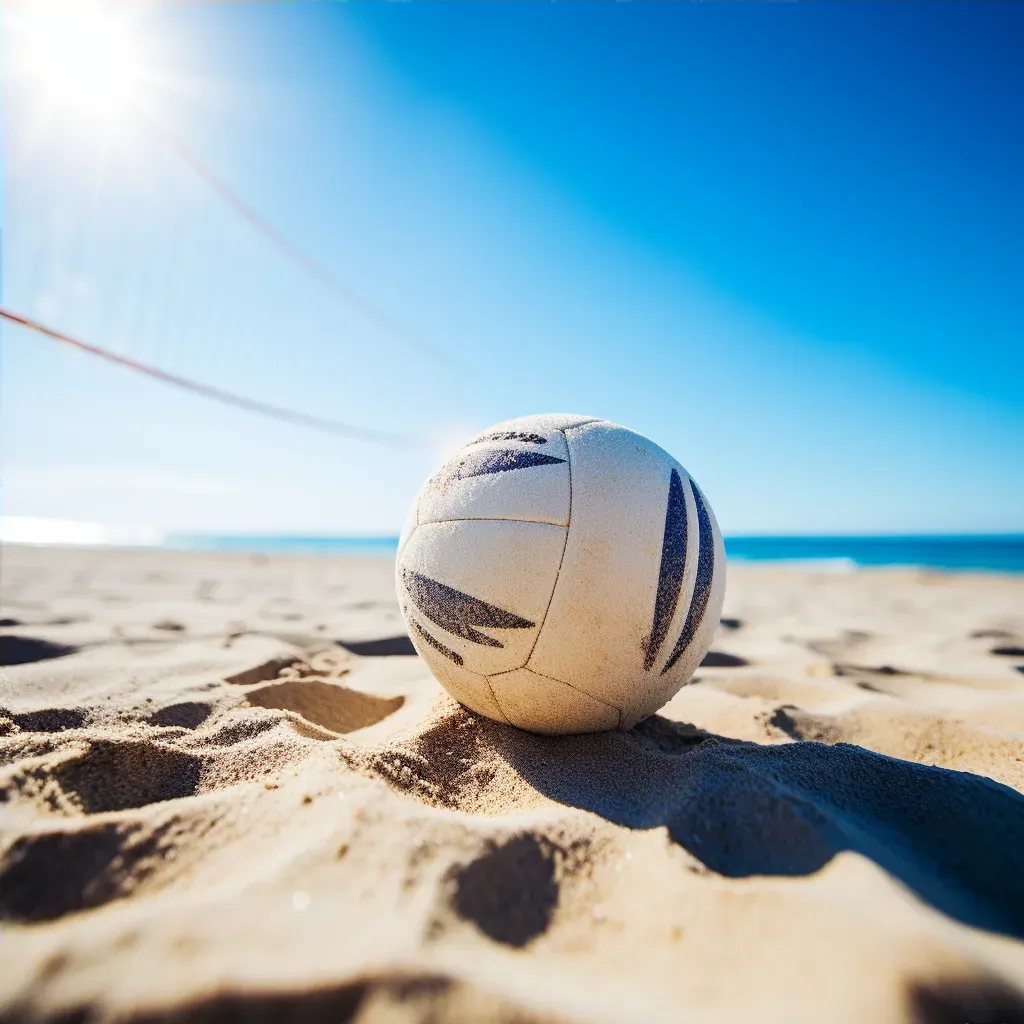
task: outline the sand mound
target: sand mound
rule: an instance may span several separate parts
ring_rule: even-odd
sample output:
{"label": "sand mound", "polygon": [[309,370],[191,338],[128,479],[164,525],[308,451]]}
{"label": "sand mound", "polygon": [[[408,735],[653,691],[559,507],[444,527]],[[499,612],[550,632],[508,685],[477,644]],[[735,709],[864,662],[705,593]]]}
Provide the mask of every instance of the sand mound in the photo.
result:
{"label": "sand mound", "polygon": [[[713,871],[727,877],[807,875],[817,871],[845,849],[869,857],[934,907],[969,924],[1024,938],[1024,795],[985,778],[898,760],[844,743],[833,746],[815,742],[768,746],[718,737],[655,715],[627,733],[551,738],[523,734],[451,706],[420,735],[353,760],[401,791],[433,804],[484,813],[506,813],[540,806],[540,794],[556,805],[581,808],[628,829],[666,828],[668,836]],[[454,751],[472,751],[465,772],[452,765]]]}
{"label": "sand mound", "polygon": [[558,738],[534,736],[471,714],[445,696],[400,640],[386,563],[17,549],[6,556],[3,650],[14,651],[0,690],[0,1021],[680,1021],[1024,1021],[1024,676],[1018,671],[1024,634],[1024,581],[882,572],[835,576],[753,569],[733,573],[723,630],[697,679],[658,714],[629,732]]}

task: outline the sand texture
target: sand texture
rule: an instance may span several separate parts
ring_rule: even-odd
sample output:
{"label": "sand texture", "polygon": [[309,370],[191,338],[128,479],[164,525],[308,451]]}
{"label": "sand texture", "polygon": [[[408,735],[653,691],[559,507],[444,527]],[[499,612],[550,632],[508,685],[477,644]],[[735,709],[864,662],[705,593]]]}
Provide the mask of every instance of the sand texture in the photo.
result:
{"label": "sand texture", "polygon": [[660,713],[627,732],[560,738],[538,737],[470,714],[443,693],[405,639],[387,561],[13,548],[3,551],[0,707],[0,1021],[312,1021],[885,1022],[1024,1021],[1024,578],[879,570],[845,574],[732,566],[722,626],[698,675]]}

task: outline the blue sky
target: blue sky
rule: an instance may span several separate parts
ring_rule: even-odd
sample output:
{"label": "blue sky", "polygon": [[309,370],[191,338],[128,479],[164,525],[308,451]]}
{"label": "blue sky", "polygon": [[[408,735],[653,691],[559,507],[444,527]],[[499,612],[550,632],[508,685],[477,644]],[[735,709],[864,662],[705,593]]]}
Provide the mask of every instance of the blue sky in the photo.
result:
{"label": "blue sky", "polygon": [[580,411],[625,423],[657,440],[695,474],[727,533],[1024,531],[1024,312],[1024,134],[1024,5],[1004,4],[304,4],[152,5],[133,26],[154,76],[139,100],[244,198],[320,263],[452,358],[428,359],[342,304],[239,219],[141,120],[127,112],[100,126],[42,102],[37,85],[4,70],[3,302],[68,332],[214,385],[321,415],[418,436],[421,446],[407,452],[337,439],[219,407],[3,327],[4,510],[7,514],[226,532],[393,533],[430,466],[462,436],[505,417],[541,411]]}

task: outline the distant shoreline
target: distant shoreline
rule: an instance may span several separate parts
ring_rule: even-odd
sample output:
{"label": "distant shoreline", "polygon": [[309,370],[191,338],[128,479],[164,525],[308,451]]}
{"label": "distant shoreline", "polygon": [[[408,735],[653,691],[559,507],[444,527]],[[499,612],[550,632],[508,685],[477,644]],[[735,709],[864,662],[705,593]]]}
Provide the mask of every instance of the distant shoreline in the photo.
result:
{"label": "distant shoreline", "polygon": [[[983,571],[1024,574],[1024,534],[1007,535],[814,537],[802,536],[726,537],[726,552],[731,561],[778,563],[831,571],[851,571],[863,567],[903,566],[954,571]],[[398,542],[398,535],[333,537],[304,536],[181,534],[169,534],[156,546],[178,550],[239,552],[246,553],[392,557]]]}
{"label": "distant shoreline", "polygon": [[[951,571],[974,571],[1024,574],[1024,533],[1006,534],[909,535],[750,535],[725,537],[726,553],[733,563],[775,563],[822,571],[843,572],[865,567],[904,567]],[[111,548],[137,548],[253,554],[323,555],[392,558],[398,546],[398,535],[231,534],[161,530],[153,528],[7,516],[0,518],[0,543],[42,547]]]}

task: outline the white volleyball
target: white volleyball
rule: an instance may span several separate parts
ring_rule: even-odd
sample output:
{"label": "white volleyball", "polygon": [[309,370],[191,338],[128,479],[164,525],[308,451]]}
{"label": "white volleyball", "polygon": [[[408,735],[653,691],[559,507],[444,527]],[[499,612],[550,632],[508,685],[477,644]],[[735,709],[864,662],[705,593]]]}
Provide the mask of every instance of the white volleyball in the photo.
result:
{"label": "white volleyball", "polygon": [[687,681],[708,650],[719,619],[726,586],[723,541],[709,503],[682,465],[650,440],[622,426],[585,416],[554,414],[512,419],[483,432],[452,455],[426,482],[413,505],[396,558],[396,587],[412,641],[439,681],[454,698],[477,713],[537,733],[575,733],[630,727],[662,706]]}

